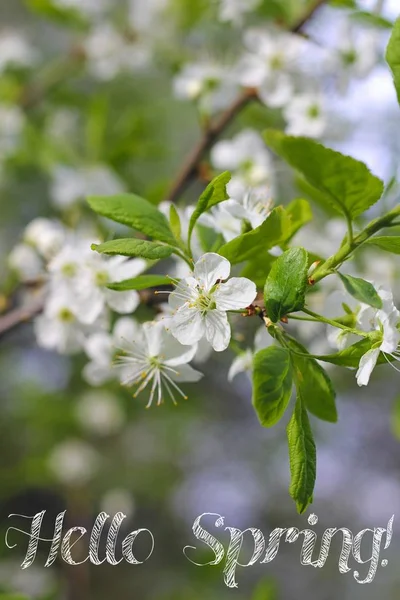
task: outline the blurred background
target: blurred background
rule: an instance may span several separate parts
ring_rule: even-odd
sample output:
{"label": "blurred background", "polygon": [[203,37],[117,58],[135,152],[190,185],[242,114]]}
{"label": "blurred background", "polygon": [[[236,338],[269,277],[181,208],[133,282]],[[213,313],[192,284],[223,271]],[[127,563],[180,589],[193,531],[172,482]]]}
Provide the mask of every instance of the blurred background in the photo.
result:
{"label": "blurred background", "polygon": [[[307,527],[306,516],[299,517],[288,494],[289,476],[285,430],[287,418],[272,430],[262,430],[251,405],[251,383],[244,373],[228,384],[226,375],[233,357],[229,353],[217,354],[201,368],[206,377],[190,389],[188,401],[149,410],[128,391],[112,383],[94,389],[82,379],[83,355],[65,356],[38,347],[30,321],[0,335],[0,540],[10,525],[27,528],[22,520],[7,518],[12,513],[31,515],[46,509],[42,536],[51,538],[56,514],[67,508],[67,524],[90,527],[99,511],[126,513],[125,532],[145,526],[155,534],[155,551],[144,565],[70,567],[60,562],[44,570],[49,544],[41,543],[35,564],[23,572],[20,567],[26,549],[27,537],[11,532],[12,550],[0,542],[0,590],[42,600],[130,598],[152,600],[294,599],[307,596],[321,600],[398,599],[400,543],[396,518],[400,503],[400,430],[399,375],[388,366],[377,369],[368,388],[358,389],[352,372],[330,371],[338,391],[339,424],[332,425],[312,420],[318,447],[317,485],[312,511],[317,514],[319,539],[326,527],[348,527],[355,533],[366,527],[384,527],[395,513],[394,540],[381,557],[390,561],[369,586],[356,585],[352,573],[340,576],[337,565],[340,543],[336,540],[323,570],[300,566],[300,544],[283,545],[273,563],[238,570],[239,589],[230,591],[223,583],[222,566],[197,568],[182,555],[184,545],[195,545],[191,530],[194,519],[204,511],[224,514],[227,526],[260,528],[267,536],[274,527]],[[74,229],[93,218],[82,199],[87,194],[131,190],[155,203],[168,199],[168,191],[187,154],[199,138],[209,115],[194,102],[176,96],[176,77],[188,63],[204,60],[230,65],[241,52],[243,23],[219,19],[221,8],[217,0],[136,0],[132,3],[89,0],[1,0],[0,5],[0,313],[20,305],[36,294],[35,283],[21,285],[9,260],[10,251],[20,241],[23,229],[36,217],[56,217]],[[399,15],[398,0],[379,2],[382,23],[372,23],[381,53],[374,68],[339,91],[334,72],[320,75],[331,123],[322,137],[325,143],[363,160],[387,183],[387,205],[398,199],[400,111],[383,53],[390,31],[388,24]],[[322,7],[303,30],[316,44],[336,45],[355,3],[337,0]],[[251,23],[295,21],[314,4],[306,1],[264,0],[246,17]],[[249,105],[223,135],[228,138],[245,128],[285,127],[281,111],[256,103]],[[399,258],[370,252],[359,266],[380,282],[390,282],[400,303]],[[316,224],[301,234],[323,254],[330,254],[326,244],[337,243],[336,225],[315,208]],[[277,203],[293,199],[295,184],[282,165],[278,165]],[[195,202],[205,183],[198,181],[180,198],[180,206]],[[304,342],[318,344],[318,332],[303,330]],[[376,3],[359,0],[358,11],[376,11]],[[151,318],[148,308],[139,308],[139,319]],[[357,568],[363,577],[367,565]],[[371,27],[358,21],[355,27]]]}

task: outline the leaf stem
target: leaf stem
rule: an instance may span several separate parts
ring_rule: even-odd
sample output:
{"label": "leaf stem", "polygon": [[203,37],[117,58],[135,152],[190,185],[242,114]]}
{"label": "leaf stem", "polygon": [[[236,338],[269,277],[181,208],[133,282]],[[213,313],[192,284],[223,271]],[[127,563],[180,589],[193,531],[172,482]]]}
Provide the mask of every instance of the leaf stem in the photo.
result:
{"label": "leaf stem", "polygon": [[332,326],[346,331],[350,333],[353,333],[359,336],[364,337],[368,337],[368,333],[363,331],[351,328],[336,321],[325,317],[314,312],[305,307],[301,310],[307,314],[314,318],[315,320]]}

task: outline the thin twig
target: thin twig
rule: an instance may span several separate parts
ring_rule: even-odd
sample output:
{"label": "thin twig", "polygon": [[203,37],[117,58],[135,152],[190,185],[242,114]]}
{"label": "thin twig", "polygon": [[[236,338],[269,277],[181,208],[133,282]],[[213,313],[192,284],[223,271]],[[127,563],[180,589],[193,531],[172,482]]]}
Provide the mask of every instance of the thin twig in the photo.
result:
{"label": "thin twig", "polygon": [[34,301],[29,305],[16,308],[12,310],[0,317],[0,340],[4,334],[10,331],[22,323],[30,321],[33,318],[43,310],[44,303],[44,299],[41,298]]}

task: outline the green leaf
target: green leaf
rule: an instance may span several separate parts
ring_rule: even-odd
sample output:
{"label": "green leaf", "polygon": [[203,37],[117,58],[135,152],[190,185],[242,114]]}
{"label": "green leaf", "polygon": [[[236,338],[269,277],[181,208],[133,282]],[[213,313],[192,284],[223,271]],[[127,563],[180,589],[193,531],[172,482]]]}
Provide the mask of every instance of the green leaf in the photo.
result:
{"label": "green leaf", "polygon": [[266,142],[274,151],[302,174],[310,184],[321,192],[326,202],[348,218],[353,219],[361,214],[378,201],[383,192],[383,182],[372,174],[365,164],[326,147],[309,138],[287,136],[278,131],[268,130],[265,134]]}
{"label": "green leaf", "polygon": [[294,200],[290,202],[286,208],[286,212],[290,220],[290,224],[287,239],[284,241],[287,242],[305,225],[310,222],[313,218],[312,210],[308,201],[304,199],[300,198]]}
{"label": "green leaf", "polygon": [[108,241],[101,244],[92,244],[92,249],[100,253],[115,255],[119,255],[135,257],[140,257],[148,259],[155,260],[167,258],[175,251],[171,246],[161,244],[156,242],[152,242],[135,238],[124,238]]}
{"label": "green leaf", "polygon": [[[317,359],[322,361],[341,366],[352,368],[358,368],[361,357],[371,348],[374,342],[369,338],[365,338],[339,352],[334,354],[316,356]],[[386,360],[382,353],[381,353],[378,359],[378,364],[382,364],[386,363]]]}
{"label": "green leaf", "polygon": [[179,214],[174,204],[171,204],[170,208],[169,219],[171,229],[173,234],[177,240],[181,240],[181,223]]}
{"label": "green leaf", "polygon": [[392,411],[391,420],[391,427],[393,434],[397,440],[400,440],[400,397],[397,397],[394,403]]}
{"label": "green leaf", "polygon": [[250,600],[277,600],[277,588],[275,583],[269,579],[265,579],[258,584]]}
{"label": "green leaf", "polygon": [[97,213],[114,221],[127,225],[144,234],[150,237],[172,245],[176,245],[176,241],[166,218],[156,207],[146,200],[133,194],[121,194],[113,196],[93,196],[88,198],[88,202],[91,208]]}
{"label": "green leaf", "polygon": [[396,20],[387,48],[386,53],[386,60],[390,67],[393,75],[394,83],[396,90],[399,103],[400,103],[400,18]]}
{"label": "green leaf", "polygon": [[62,25],[80,29],[85,29],[87,24],[80,11],[73,8],[62,8],[55,5],[52,0],[25,0],[29,9],[41,16],[52,20]]}
{"label": "green leaf", "polygon": [[[333,423],[337,422],[338,418],[335,400],[336,395],[331,381],[328,375],[315,359],[311,357],[305,357],[292,353],[291,358],[294,371],[296,386],[305,402],[307,409],[319,419]],[[290,348],[299,353],[304,354],[308,354],[307,349],[301,345],[298,341],[288,336],[286,338]]]}
{"label": "green leaf", "polygon": [[351,19],[363,25],[381,29],[392,29],[394,24],[393,21],[388,20],[381,15],[365,11],[360,10],[355,12],[350,15]]}
{"label": "green leaf", "polygon": [[383,250],[396,254],[400,254],[400,236],[376,236],[378,237],[373,237],[368,240],[365,244],[376,246]]}
{"label": "green leaf", "polygon": [[292,377],[290,357],[289,351],[279,346],[271,346],[257,352],[254,357],[253,364],[253,399],[252,401],[260,422],[265,427],[270,427],[276,424],[280,420],[284,413],[290,400],[292,385]]}
{"label": "green leaf", "polygon": [[160,275],[151,275],[142,275],[126,280],[120,282],[112,283],[107,286],[110,289],[117,291],[140,290],[152,287],[156,287],[164,285],[171,285],[171,279],[167,277]]}
{"label": "green leaf", "polygon": [[188,238],[189,244],[194,227],[198,219],[201,215],[212,207],[229,198],[226,189],[226,187],[231,178],[231,174],[228,172],[224,172],[212,180],[201,195],[198,201],[190,220],[188,234]]}
{"label": "green leaf", "polygon": [[382,308],[382,301],[374,287],[371,283],[361,278],[353,277],[349,275],[344,275],[338,272],[338,274],[347,292],[356,299],[375,308],[380,309]]}
{"label": "green leaf", "polygon": [[313,495],[316,477],[316,448],[308,416],[301,393],[298,391],[297,399],[294,411],[291,419],[287,427],[287,432],[291,478],[291,482],[289,490],[291,497],[295,500],[298,512],[302,514],[313,500]]}
{"label": "green leaf", "polygon": [[27,596],[20,594],[5,593],[5,594],[0,593],[0,600],[29,600]]}
{"label": "green leaf", "polygon": [[307,252],[302,248],[290,248],[275,261],[266,280],[264,291],[264,298],[267,315],[272,322],[276,322],[289,313],[301,310],[304,306],[305,300],[305,292],[307,284],[308,258]]}
{"label": "green leaf", "polygon": [[251,231],[244,234],[240,235],[224,245],[219,249],[218,253],[226,258],[233,264],[236,264],[248,260],[262,252],[280,244],[287,237],[290,225],[290,222],[285,210],[279,206],[273,209],[265,221],[258,227]]}
{"label": "green leaf", "polygon": [[355,9],[357,8],[357,4],[356,0],[331,0],[330,3],[331,6],[339,8],[344,8]]}

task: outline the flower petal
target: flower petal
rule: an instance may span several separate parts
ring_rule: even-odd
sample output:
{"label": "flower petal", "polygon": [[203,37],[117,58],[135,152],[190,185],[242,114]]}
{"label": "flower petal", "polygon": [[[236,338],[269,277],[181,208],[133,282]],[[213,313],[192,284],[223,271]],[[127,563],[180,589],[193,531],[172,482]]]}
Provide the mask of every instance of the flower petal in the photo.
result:
{"label": "flower petal", "polygon": [[213,295],[218,310],[222,311],[233,310],[239,310],[248,306],[253,302],[257,295],[257,291],[255,283],[244,277],[233,277],[228,281],[220,285]]}
{"label": "flower petal", "polygon": [[147,269],[147,264],[145,260],[140,258],[131,259],[125,260],[120,264],[116,265],[116,269],[111,269],[110,263],[114,258],[109,261],[108,265],[109,269],[110,277],[113,282],[119,282],[128,279],[133,278],[137,276]]}
{"label": "flower petal", "polygon": [[195,300],[198,296],[197,285],[197,281],[192,277],[186,277],[180,281],[173,292],[169,296],[168,301],[170,307],[174,309],[178,309],[183,306],[186,302],[190,302]]}
{"label": "flower petal", "polygon": [[204,336],[205,330],[204,320],[201,315],[200,311],[195,308],[190,308],[186,306],[182,306],[172,317],[170,323],[170,332],[182,345],[192,345],[200,340]]}
{"label": "flower petal", "polygon": [[206,337],[216,352],[217,351],[223,351],[228,347],[231,335],[231,330],[226,313],[218,310],[213,310],[206,313],[205,320]]}
{"label": "flower petal", "polygon": [[109,307],[116,312],[121,314],[125,314],[132,313],[138,306],[140,302],[140,298],[138,293],[135,290],[123,291],[120,292],[106,289],[104,292],[106,302]]}
{"label": "flower petal", "polygon": [[113,350],[112,339],[108,334],[99,332],[90,336],[85,340],[84,349],[88,357],[93,361],[100,365],[107,366],[111,360]]}
{"label": "flower petal", "polygon": [[177,367],[177,373],[169,373],[169,375],[174,381],[189,382],[197,382],[203,377],[203,373],[200,372],[194,369],[188,364],[183,364]]}
{"label": "flower petal", "polygon": [[380,348],[376,348],[368,351],[361,357],[358,370],[356,376],[358,385],[363,386],[368,385],[371,374],[373,370],[376,365],[380,352]]}
{"label": "flower petal", "polygon": [[231,265],[228,260],[215,253],[205,253],[196,263],[194,269],[194,276],[205,289],[205,291],[209,291],[218,280],[224,280],[229,277]]}
{"label": "flower petal", "polygon": [[86,382],[93,386],[99,386],[111,379],[113,376],[113,369],[105,367],[104,363],[93,361],[91,361],[84,366],[82,373],[84,378]]}
{"label": "flower petal", "polygon": [[235,376],[243,372],[247,372],[251,371],[252,366],[253,354],[251,350],[247,350],[241,354],[234,359],[229,370],[228,375],[228,381],[232,381]]}

